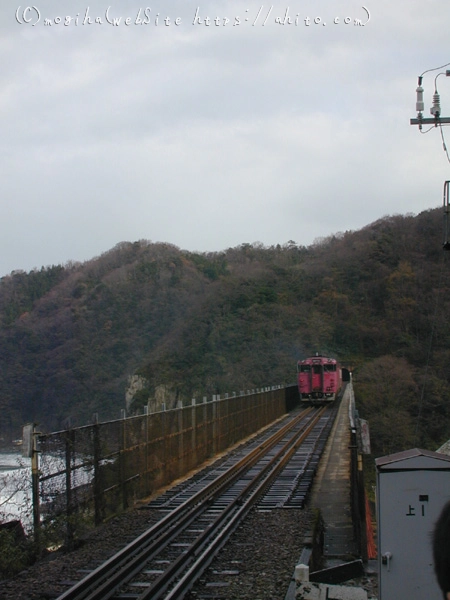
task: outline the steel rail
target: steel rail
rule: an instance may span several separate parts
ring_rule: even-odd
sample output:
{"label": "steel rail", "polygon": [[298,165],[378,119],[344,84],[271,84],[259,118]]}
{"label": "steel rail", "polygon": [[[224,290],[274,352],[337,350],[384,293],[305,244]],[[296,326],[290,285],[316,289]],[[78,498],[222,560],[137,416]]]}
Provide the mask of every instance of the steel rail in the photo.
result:
{"label": "steel rail", "polygon": [[[181,598],[186,594],[194,582],[198,579],[217,553],[249,511],[257,502],[261,495],[277,476],[310,433],[327,408],[323,406],[316,414],[306,427],[289,439],[284,445],[241,491],[235,499],[225,508],[211,525],[196,540],[189,550],[178,558],[153,584],[149,584],[148,588],[137,596],[137,600],[158,600],[182,570],[188,568],[187,572],[170,592],[165,596],[165,600]],[[202,553],[191,566],[192,558],[200,552]]]}
{"label": "steel rail", "polygon": [[239,477],[243,471],[253,464],[314,409],[310,407],[286,424],[268,439],[254,449],[203,489],[198,491],[194,495],[172,511],[126,546],[58,597],[58,600],[105,600],[113,595],[116,588],[134,576],[140,570],[142,562],[150,560],[153,553],[160,551],[162,547],[167,545],[179,531],[183,527],[189,525],[198,513],[202,511],[204,503],[210,501],[213,497],[221,494],[223,490]]}

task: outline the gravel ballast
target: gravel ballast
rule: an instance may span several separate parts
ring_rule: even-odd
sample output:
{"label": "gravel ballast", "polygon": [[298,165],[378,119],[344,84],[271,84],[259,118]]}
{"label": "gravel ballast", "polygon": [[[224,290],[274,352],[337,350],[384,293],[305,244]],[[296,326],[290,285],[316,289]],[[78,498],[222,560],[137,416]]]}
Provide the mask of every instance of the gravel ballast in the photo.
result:
{"label": "gravel ballast", "polygon": [[[271,599],[284,598],[297,560],[301,551],[303,534],[310,526],[311,516],[309,511],[280,509],[266,512],[253,511],[242,526],[236,531],[191,592],[191,598],[209,597],[253,599]],[[0,600],[41,600],[55,598],[67,589],[67,583],[79,580],[87,571],[92,570],[163,516],[157,509],[136,508],[114,519],[95,530],[81,543],[81,547],[66,553],[59,551],[52,553],[14,578],[0,583]]]}

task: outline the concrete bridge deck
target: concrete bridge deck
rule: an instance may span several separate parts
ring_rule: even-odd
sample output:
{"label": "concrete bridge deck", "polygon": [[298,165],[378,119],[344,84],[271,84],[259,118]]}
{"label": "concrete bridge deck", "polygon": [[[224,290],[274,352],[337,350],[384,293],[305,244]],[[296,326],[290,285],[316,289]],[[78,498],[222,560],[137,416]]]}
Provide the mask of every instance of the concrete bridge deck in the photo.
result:
{"label": "concrete bridge deck", "polygon": [[350,392],[351,383],[349,383],[344,393],[339,410],[317,472],[313,484],[309,506],[320,509],[325,525],[324,555],[325,559],[346,559],[358,553],[357,545],[354,539],[354,533],[351,510],[351,456],[349,448],[351,441],[349,414]]}

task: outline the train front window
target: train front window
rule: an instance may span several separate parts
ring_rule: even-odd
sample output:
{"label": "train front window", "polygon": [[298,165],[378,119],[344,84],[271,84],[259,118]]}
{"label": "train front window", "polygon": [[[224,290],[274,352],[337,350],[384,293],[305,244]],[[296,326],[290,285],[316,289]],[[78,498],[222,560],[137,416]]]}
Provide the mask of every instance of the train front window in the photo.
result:
{"label": "train front window", "polygon": [[307,373],[309,373],[311,370],[311,366],[309,365],[301,365],[300,370],[300,372]]}
{"label": "train front window", "polygon": [[321,374],[322,371],[321,366],[322,365],[313,365],[313,373],[316,374]]}

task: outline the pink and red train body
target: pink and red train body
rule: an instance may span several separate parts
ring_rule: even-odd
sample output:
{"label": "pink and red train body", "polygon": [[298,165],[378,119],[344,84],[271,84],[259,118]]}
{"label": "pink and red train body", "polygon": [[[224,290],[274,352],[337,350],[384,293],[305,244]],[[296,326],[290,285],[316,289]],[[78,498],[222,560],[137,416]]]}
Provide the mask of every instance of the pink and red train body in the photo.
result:
{"label": "pink and red train body", "polygon": [[297,368],[298,374],[298,385],[301,401],[322,402],[332,402],[340,390],[342,383],[342,369],[336,360],[325,356],[317,355],[298,362]]}

